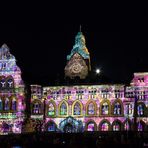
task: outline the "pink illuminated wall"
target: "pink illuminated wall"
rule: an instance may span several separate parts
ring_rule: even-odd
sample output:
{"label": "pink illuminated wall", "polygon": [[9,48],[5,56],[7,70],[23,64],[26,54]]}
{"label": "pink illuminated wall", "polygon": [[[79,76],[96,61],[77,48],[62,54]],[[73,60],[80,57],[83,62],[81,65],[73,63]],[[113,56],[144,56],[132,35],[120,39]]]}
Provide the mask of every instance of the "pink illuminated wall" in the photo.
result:
{"label": "pink illuminated wall", "polygon": [[[32,118],[37,119],[40,117],[40,120],[45,120],[46,126],[47,127],[53,123],[55,124],[57,129],[60,130],[64,130],[63,126],[67,127],[66,126],[69,122],[68,120],[73,120],[70,118],[76,119],[75,124],[77,124],[77,121],[82,121],[83,125],[83,130],[92,131],[109,131],[114,130],[112,131],[129,130],[134,130],[134,117],[135,97],[137,100],[137,120],[136,118],[137,126],[137,130],[144,130],[148,123],[147,110],[148,106],[147,89],[147,73],[140,73],[140,79],[142,74],[144,78],[144,82],[138,83],[138,73],[135,73],[131,85],[124,87],[126,86],[118,84],[112,85],[89,85],[67,86],[55,86],[43,87],[42,92],[42,97],[37,97],[36,94],[41,90],[41,86],[36,87],[34,90],[34,98],[32,98],[32,103],[37,101],[44,108],[41,108],[42,113],[40,115],[32,112]],[[49,103],[51,107],[51,102],[53,107],[49,109]],[[141,129],[138,129],[138,126],[141,127]],[[69,126],[67,131],[69,130],[70,126]],[[65,120],[65,125],[63,123]],[[44,129],[47,130],[47,128]]]}

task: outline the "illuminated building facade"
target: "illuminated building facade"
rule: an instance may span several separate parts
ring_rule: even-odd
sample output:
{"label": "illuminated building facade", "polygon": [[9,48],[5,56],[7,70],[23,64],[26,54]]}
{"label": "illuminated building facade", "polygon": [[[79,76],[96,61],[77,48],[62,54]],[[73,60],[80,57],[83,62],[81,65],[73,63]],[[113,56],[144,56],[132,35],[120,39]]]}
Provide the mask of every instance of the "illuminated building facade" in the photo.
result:
{"label": "illuminated building facade", "polygon": [[[24,122],[26,105],[25,103],[24,84],[21,77],[21,70],[16,64],[15,57],[10,52],[8,47],[4,44],[0,49],[0,134],[17,133],[21,133],[24,131],[33,131],[36,124],[41,123],[42,130],[47,131],[75,132],[90,131],[128,131],[132,130],[143,131],[147,131],[148,129],[148,72],[139,73],[135,73],[132,81],[128,86],[121,84],[101,84],[95,85],[89,84],[83,85],[80,83],[76,85],[72,83],[68,85],[52,86],[43,87],[39,85],[31,85],[31,114],[30,119],[32,120],[27,119],[27,123]],[[91,71],[90,60],[90,56],[87,48],[85,44],[85,38],[82,32],[78,32],[75,39],[75,43],[71,52],[67,57],[67,63],[65,67],[65,78],[69,78],[73,80],[78,78],[82,80],[86,79]],[[21,127],[26,124],[25,130]]]}
{"label": "illuminated building facade", "polygon": [[5,43],[1,48],[0,46],[0,134],[15,133],[21,133],[22,131],[22,124],[24,120],[25,101],[24,98],[24,85],[21,76],[21,72],[20,68],[16,65],[16,61],[14,56],[10,53],[9,49]]}
{"label": "illuminated building facade", "polygon": [[[44,123],[44,130],[47,131],[75,132],[90,131],[126,131],[133,130],[142,131],[147,130],[148,122],[148,93],[147,95],[148,87],[148,73],[134,73],[134,77],[129,86],[121,84],[107,85],[102,84],[98,85],[82,85],[54,86],[41,87],[40,85],[31,85],[31,119],[38,119]],[[85,79],[89,73],[91,69],[90,64],[90,58],[89,53],[85,45],[85,40],[84,36],[81,31],[76,35],[75,44],[71,52],[67,57],[67,64],[65,67],[65,77],[69,77],[71,79],[75,79],[77,76],[81,79]]]}

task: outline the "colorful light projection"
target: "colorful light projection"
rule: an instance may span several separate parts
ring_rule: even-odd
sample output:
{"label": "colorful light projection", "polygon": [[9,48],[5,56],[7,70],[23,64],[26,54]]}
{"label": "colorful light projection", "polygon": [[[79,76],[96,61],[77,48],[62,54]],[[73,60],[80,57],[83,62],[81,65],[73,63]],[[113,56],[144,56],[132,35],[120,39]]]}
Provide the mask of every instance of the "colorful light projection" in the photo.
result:
{"label": "colorful light projection", "polygon": [[77,101],[76,104],[74,106],[74,115],[81,115],[81,107],[79,103]]}
{"label": "colorful light projection", "polygon": [[14,56],[10,53],[9,49],[5,43],[0,49],[0,132],[1,134],[16,133],[21,133],[22,131],[22,123],[24,119],[25,102],[24,97],[24,86],[23,82],[21,78],[21,72],[20,68],[16,65],[16,60]]}
{"label": "colorful light projection", "polygon": [[[43,96],[48,99],[46,99],[46,111],[45,120],[47,121],[51,120],[52,121],[56,124],[56,127],[60,130],[60,126],[64,119],[71,116],[75,119],[81,119],[79,120],[83,122],[83,128],[84,128],[88,131],[109,131],[132,130],[131,126],[133,123],[134,102],[127,100],[127,98],[115,98],[115,96],[121,96],[119,95],[114,95],[114,92],[109,92],[111,97],[106,98],[106,95],[103,99],[102,96],[103,96],[100,91],[100,88],[104,87],[106,87],[101,85],[95,86],[95,97],[88,97],[93,95],[94,94],[92,90],[90,90],[92,86],[87,86],[83,85],[85,86],[59,86],[56,89],[56,93],[55,90],[55,86],[54,88],[51,87],[47,88],[46,86],[46,90],[49,92],[47,96]],[[68,127],[65,127],[67,131],[72,131],[71,129],[71,125],[62,125]],[[81,92],[85,92],[85,94],[81,94],[85,97],[77,97],[80,93],[80,89],[82,91]],[[71,97],[65,99],[67,95],[66,91],[71,94]],[[142,103],[141,103],[137,106],[143,106],[143,109],[145,109]],[[121,88],[125,87],[121,85],[118,89]],[[89,123],[86,128],[85,124],[89,122]],[[52,93],[52,88],[55,91],[53,92]],[[63,90],[64,88],[64,93],[60,90]],[[124,122],[127,120],[128,118],[128,122]],[[73,125],[72,127],[76,126],[77,125]],[[93,85],[93,89],[94,91],[94,87]],[[109,90],[113,90],[115,89],[111,89]],[[53,93],[55,97],[53,97]],[[63,126],[63,130],[64,132],[64,128]]]}
{"label": "colorful light projection", "polygon": [[137,106],[137,114],[140,116],[144,115],[144,105],[140,104]]}
{"label": "colorful light projection", "polygon": [[91,103],[93,102],[89,103],[88,108],[88,115],[94,115],[95,113],[95,107],[93,103]]}
{"label": "colorful light projection", "polygon": [[[32,95],[32,107],[36,100],[40,100],[42,104],[46,104],[43,106],[41,106],[42,111],[46,111],[40,114],[44,115],[45,125],[49,121],[55,123],[57,129],[63,132],[76,132],[74,128],[78,127],[79,121],[82,122],[82,128],[88,131],[112,131],[129,130],[133,130],[134,120],[136,118],[134,110],[137,110],[137,116],[140,117],[139,121],[144,121],[146,124],[147,114],[146,116],[148,104],[147,88],[148,84],[148,72],[144,73],[135,73],[134,77],[129,86],[126,86],[122,84],[114,84],[112,85],[108,84],[92,85],[94,84],[82,85],[81,84],[76,86],[72,84],[67,86],[51,86],[43,87],[42,91],[41,86],[35,85],[31,88],[32,92],[31,97]],[[75,43],[71,52],[67,57],[67,63],[65,67],[65,78],[69,77],[71,79],[78,77],[81,79],[85,79],[88,74],[88,71],[91,69],[90,64],[90,58],[89,53],[86,47],[84,35],[80,31],[76,36]],[[137,126],[139,131],[144,130],[144,125],[140,122]],[[54,126],[50,124],[48,131],[53,131]],[[37,111],[34,117],[38,118],[39,111]],[[46,102],[42,101],[43,98],[47,98]],[[101,72],[98,69],[97,73]],[[137,105],[134,104],[137,100]],[[34,113],[32,110],[32,115]],[[39,106],[36,107],[39,109]]]}
{"label": "colorful light projection", "polygon": [[118,102],[116,102],[114,106],[114,115],[120,115],[121,113],[121,104]]}
{"label": "colorful light projection", "polygon": [[91,122],[87,125],[87,131],[95,131],[95,123]]}
{"label": "colorful light projection", "polygon": [[101,125],[101,131],[109,131],[109,123],[104,121]]}
{"label": "colorful light projection", "polygon": [[67,106],[65,102],[63,102],[60,107],[60,115],[67,115]]}
{"label": "colorful light projection", "polygon": [[54,116],[55,114],[55,109],[53,104],[51,102],[49,105],[48,112],[49,117],[50,116]]}

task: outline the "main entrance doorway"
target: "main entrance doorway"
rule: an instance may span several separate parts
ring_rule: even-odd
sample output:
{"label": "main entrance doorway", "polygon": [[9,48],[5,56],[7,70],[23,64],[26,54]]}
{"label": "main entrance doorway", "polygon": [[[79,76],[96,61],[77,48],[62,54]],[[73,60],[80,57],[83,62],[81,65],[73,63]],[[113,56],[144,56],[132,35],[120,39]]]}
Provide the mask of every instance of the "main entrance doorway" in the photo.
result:
{"label": "main entrance doorway", "polygon": [[59,127],[62,132],[69,133],[76,133],[84,131],[83,130],[83,126],[82,121],[79,121],[70,116],[65,119],[60,123]]}

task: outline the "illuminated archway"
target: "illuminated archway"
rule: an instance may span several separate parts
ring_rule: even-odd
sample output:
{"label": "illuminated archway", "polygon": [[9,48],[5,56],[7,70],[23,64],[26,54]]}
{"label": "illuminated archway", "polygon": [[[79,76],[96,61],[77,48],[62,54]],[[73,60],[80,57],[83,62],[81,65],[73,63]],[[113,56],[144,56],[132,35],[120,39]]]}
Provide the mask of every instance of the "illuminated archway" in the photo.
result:
{"label": "illuminated archway", "polygon": [[50,100],[46,106],[46,113],[48,116],[52,116],[53,117],[54,116],[55,118],[56,114],[56,105],[54,101],[52,100]]}
{"label": "illuminated archway", "polygon": [[123,112],[124,110],[122,101],[119,99],[117,99],[113,102],[112,107],[112,114],[115,116],[122,116],[123,114]]}
{"label": "illuminated archway", "polygon": [[83,107],[82,103],[78,100],[74,101],[74,103],[72,105],[72,115],[75,116],[82,116]]}
{"label": "illuminated archway", "polygon": [[59,125],[59,129],[63,132],[68,133],[76,133],[84,131],[83,130],[83,124],[81,120],[78,120],[72,117],[73,116],[69,116],[67,117],[63,120],[61,121]]}
{"label": "illuminated archway", "polygon": [[68,116],[68,105],[67,101],[64,100],[60,102],[58,110],[59,111],[59,115],[64,117]]}
{"label": "illuminated archway", "polygon": [[12,76],[8,76],[6,79],[6,87],[9,88],[14,88],[14,80]]}
{"label": "illuminated archway", "polygon": [[113,121],[112,126],[112,131],[122,131],[123,127],[122,122],[121,121],[117,119],[118,120]]}
{"label": "illuminated archway", "polygon": [[97,125],[95,121],[94,120],[90,120],[86,123],[85,130],[88,131],[97,131]]}
{"label": "illuminated archway", "polygon": [[100,122],[99,127],[99,131],[111,131],[111,126],[110,122],[106,119],[104,119]]}
{"label": "illuminated archway", "polygon": [[111,112],[111,108],[110,101],[106,99],[104,99],[100,104],[100,115],[105,116],[110,116]]}
{"label": "illuminated archway", "polygon": [[97,105],[95,101],[93,100],[89,100],[86,104],[86,115],[89,116],[93,116],[97,115]]}
{"label": "illuminated archway", "polygon": [[6,80],[5,76],[0,76],[0,88],[2,89],[6,87]]}

